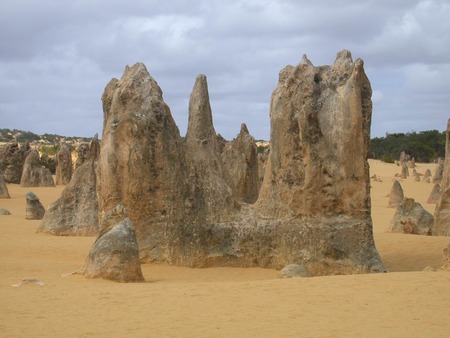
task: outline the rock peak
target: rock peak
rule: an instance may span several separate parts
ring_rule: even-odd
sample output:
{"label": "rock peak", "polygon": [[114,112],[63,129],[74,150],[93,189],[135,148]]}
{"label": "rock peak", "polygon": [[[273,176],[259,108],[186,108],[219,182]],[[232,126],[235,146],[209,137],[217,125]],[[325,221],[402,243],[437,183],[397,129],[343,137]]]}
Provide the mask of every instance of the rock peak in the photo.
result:
{"label": "rock peak", "polygon": [[352,56],[350,51],[344,49],[337,53],[336,59],[334,64],[344,62],[348,62],[353,63]]}
{"label": "rock peak", "polygon": [[240,133],[241,135],[246,134],[250,134],[248,129],[245,123],[242,123],[241,126]]}
{"label": "rock peak", "polygon": [[300,65],[304,65],[313,66],[312,62],[309,60],[306,54],[303,54],[302,59],[300,62]]}
{"label": "rock peak", "polygon": [[208,88],[206,75],[201,74],[197,76],[190,98],[189,107],[189,115],[188,128],[186,138],[189,142],[194,142],[207,143],[217,136],[213,124],[212,117],[212,113],[210,105]]}

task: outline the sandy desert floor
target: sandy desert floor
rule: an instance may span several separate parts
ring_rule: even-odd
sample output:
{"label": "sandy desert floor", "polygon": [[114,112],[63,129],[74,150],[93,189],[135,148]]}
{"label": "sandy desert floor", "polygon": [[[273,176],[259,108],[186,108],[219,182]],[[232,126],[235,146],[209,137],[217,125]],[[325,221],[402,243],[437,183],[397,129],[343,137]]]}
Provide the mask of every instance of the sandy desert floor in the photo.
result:
{"label": "sandy desert floor", "polygon": [[[0,217],[0,336],[7,337],[231,337],[450,337],[450,271],[422,271],[428,266],[436,269],[441,266],[443,251],[450,241],[450,237],[432,237],[386,233],[387,228],[395,210],[387,208],[388,197],[395,174],[401,170],[395,165],[371,160],[371,173],[381,177],[382,182],[372,182],[372,213],[376,245],[389,273],[288,279],[278,279],[278,270],[225,268],[193,269],[160,265],[142,265],[146,283],[122,284],[104,280],[89,280],[79,275],[61,276],[78,269],[82,265],[95,238],[61,237],[34,233],[40,221],[25,220],[25,194],[30,190],[36,193],[45,207],[58,198],[63,188],[23,188],[13,184],[7,185],[12,199],[0,199],[0,206],[9,210],[13,215]],[[414,198],[433,214],[435,205],[425,203],[434,185],[408,179],[400,180],[406,196]],[[43,286],[34,285],[12,286],[27,277],[36,278],[43,282]],[[418,164],[417,171],[423,174],[428,167],[434,172],[435,165]]]}

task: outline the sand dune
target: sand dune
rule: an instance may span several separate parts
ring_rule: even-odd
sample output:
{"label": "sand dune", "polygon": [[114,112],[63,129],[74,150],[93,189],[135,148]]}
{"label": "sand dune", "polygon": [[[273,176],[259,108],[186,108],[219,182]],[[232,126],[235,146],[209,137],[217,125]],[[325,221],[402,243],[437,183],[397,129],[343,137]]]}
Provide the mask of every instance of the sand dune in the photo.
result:
{"label": "sand dune", "polygon": [[[443,271],[423,271],[428,265],[435,269],[441,265],[443,250],[450,241],[450,237],[432,237],[385,233],[395,210],[387,208],[389,192],[396,173],[401,169],[394,165],[371,160],[371,174],[381,178],[382,182],[372,181],[372,213],[376,245],[389,273],[379,274],[319,277],[299,279],[278,279],[276,270],[254,268],[250,269],[226,268],[193,269],[160,265],[142,265],[146,283],[120,284],[103,280],[89,280],[77,275],[60,276],[76,270],[82,265],[95,238],[71,237],[59,237],[34,233],[40,221],[25,220],[25,194],[32,189],[46,207],[59,196],[63,188],[23,188],[13,184],[7,185],[12,199],[0,199],[0,206],[9,210],[12,216],[0,216],[0,332],[3,337],[77,337],[92,336],[115,337],[311,337],[448,337],[450,330],[450,273]],[[434,213],[434,204],[425,203],[434,185],[415,181],[411,178],[400,180],[406,196],[414,198],[430,212]],[[12,287],[26,277],[35,278],[43,282],[43,286],[32,284]],[[428,167],[434,172],[435,164],[418,164],[417,171],[423,174]]]}

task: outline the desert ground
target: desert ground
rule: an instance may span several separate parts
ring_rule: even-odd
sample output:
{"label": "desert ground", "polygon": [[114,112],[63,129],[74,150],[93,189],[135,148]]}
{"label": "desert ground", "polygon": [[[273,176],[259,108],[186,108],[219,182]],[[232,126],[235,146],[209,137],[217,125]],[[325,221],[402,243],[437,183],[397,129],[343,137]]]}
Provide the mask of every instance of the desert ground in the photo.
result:
{"label": "desert ground", "polygon": [[[450,237],[433,237],[387,233],[387,229],[395,210],[387,207],[389,194],[395,174],[400,172],[400,167],[370,159],[371,173],[381,178],[382,182],[371,181],[372,212],[375,242],[388,273],[285,279],[278,279],[278,271],[259,268],[220,268],[194,269],[153,264],[142,265],[145,283],[122,284],[104,280],[90,280],[78,275],[64,275],[80,268],[93,242],[93,237],[60,237],[34,233],[40,221],[25,220],[25,194],[32,190],[46,207],[58,198],[63,188],[23,188],[15,184],[7,185],[12,199],[0,199],[0,206],[9,210],[13,215],[0,217],[0,336],[7,337],[231,337],[450,337],[450,271],[423,271],[427,266],[437,270],[442,264],[443,250],[450,241]],[[406,197],[412,197],[430,212],[434,212],[435,205],[425,203],[434,185],[416,181],[411,177],[400,181]],[[45,284],[14,286],[24,278],[35,278]],[[434,173],[435,165],[418,163],[416,170],[423,174],[428,167]]]}

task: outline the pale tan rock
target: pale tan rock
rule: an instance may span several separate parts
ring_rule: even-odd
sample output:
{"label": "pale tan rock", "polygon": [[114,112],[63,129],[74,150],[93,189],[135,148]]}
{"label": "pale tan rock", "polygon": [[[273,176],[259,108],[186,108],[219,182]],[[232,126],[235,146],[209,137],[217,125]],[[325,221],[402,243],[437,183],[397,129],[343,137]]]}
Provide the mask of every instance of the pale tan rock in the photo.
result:
{"label": "pale tan rock", "polygon": [[174,223],[180,219],[189,224],[189,219],[184,219],[185,214],[184,197],[186,193],[186,167],[182,142],[178,129],[162,96],[162,92],[156,81],[152,78],[143,64],[139,63],[131,67],[127,66],[121,80],[112,79],[106,87],[102,97],[104,116],[104,123],[99,162],[99,179],[98,189],[100,214],[111,209],[121,203],[127,210],[127,214],[135,228],[141,252],[141,258],[145,261],[168,261],[167,254],[162,248],[167,248],[168,234]]}
{"label": "pale tan rock", "polygon": [[410,198],[405,198],[403,202],[399,206],[396,211],[390,225],[389,232],[398,232],[407,234],[432,235],[434,223],[433,215],[428,212],[417,202]]}
{"label": "pale tan rock", "polygon": [[[369,175],[367,159],[371,114],[371,89],[360,59],[353,63],[349,52],[341,51],[333,66],[315,67],[305,58],[298,67],[288,66],[280,73],[280,82],[272,97],[271,110],[271,147],[262,188],[264,192],[253,205],[238,202],[229,171],[223,163],[221,152],[228,146],[214,131],[206,77],[197,77],[190,99],[189,124],[185,141],[181,141],[177,128],[163,99],[161,90],[141,63],[127,68],[120,81],[113,79],[107,86],[102,97],[105,117],[99,164],[99,213],[103,215],[119,204],[124,205],[135,228],[142,262],[158,261],[194,267],[221,266],[255,266],[281,268],[289,264],[302,264],[313,275],[386,271],[374,246],[370,214]],[[111,228],[102,216],[100,234],[108,233]]]}
{"label": "pale tan rock", "polygon": [[396,208],[403,202],[404,198],[404,193],[400,183],[398,180],[395,180],[392,187],[389,196],[388,208]]}
{"label": "pale tan rock", "polygon": [[26,213],[25,218],[29,220],[38,220],[42,219],[45,213],[45,210],[38,197],[32,192],[28,192],[26,195]]}
{"label": "pale tan rock", "polygon": [[0,171],[0,198],[10,198],[10,197],[9,193],[8,188],[5,181],[2,173]]}
{"label": "pale tan rock", "polygon": [[[279,224],[278,235],[284,243],[278,249],[278,258],[294,247],[303,247],[303,253],[295,250],[290,254],[296,258],[292,263],[310,259],[312,252],[317,252],[312,264],[306,267],[314,274],[348,269],[347,271],[368,270],[384,270],[383,266],[374,245],[371,231],[369,166],[367,161],[372,103],[370,84],[365,74],[362,60],[352,61],[350,51],[340,51],[333,66],[316,67],[305,57],[297,67],[287,66],[280,73],[278,85],[271,97],[271,147],[266,172],[257,203],[259,213]],[[329,237],[329,225],[340,224],[333,237]],[[346,269],[336,263],[341,260],[346,262]],[[320,248],[312,243],[324,243]],[[354,255],[355,250],[359,252],[358,257]],[[325,262],[330,265],[324,269]]]}
{"label": "pale tan rock", "polygon": [[441,195],[437,203],[434,215],[435,220],[434,229],[434,234],[441,236],[450,236],[450,120],[449,118],[447,127],[446,136],[445,161],[442,161]]}
{"label": "pale tan rock", "polygon": [[408,167],[405,161],[401,161],[403,162],[400,162],[401,166],[401,172],[400,177],[403,179],[407,179],[405,178],[409,177],[409,172]]}
{"label": "pale tan rock", "polygon": [[440,185],[436,183],[433,188],[428,199],[427,198],[427,203],[434,204],[435,204],[439,201],[441,194],[441,189]]}
{"label": "pale tan rock", "polygon": [[23,170],[20,182],[21,187],[54,187],[55,185],[53,178],[49,169],[41,165],[38,151],[34,149],[30,151],[27,157],[23,166]]}
{"label": "pale tan rock", "polygon": [[424,176],[422,180],[423,182],[430,183],[431,172],[430,169],[426,169],[426,172],[425,170]]}
{"label": "pale tan rock", "polygon": [[22,174],[24,162],[29,152],[29,145],[27,142],[24,146],[20,147],[18,143],[10,143],[6,148],[0,156],[0,172],[3,172],[5,183],[15,183],[19,185]]}
{"label": "pale tan rock", "polygon": [[441,266],[439,270],[441,270],[450,271],[450,244],[443,250],[444,252],[444,254],[442,262],[443,265]]}
{"label": "pale tan rock", "polygon": [[39,232],[62,236],[97,236],[99,231],[98,216],[97,177],[97,173],[99,146],[98,136],[96,134],[90,145],[89,156],[86,160],[75,172],[72,178],[62,192],[60,197],[48,207],[43,219],[37,230]]}
{"label": "pale tan rock", "polygon": [[189,102],[189,118],[186,139],[186,158],[189,169],[188,176],[188,194],[185,204],[188,213],[193,214],[196,222],[206,223],[226,220],[236,212],[237,203],[234,190],[234,185],[227,168],[223,163],[218,140],[213,124],[211,107],[210,106],[207,79],[205,75],[200,75],[196,78]]}
{"label": "pale tan rock", "polygon": [[75,170],[79,167],[84,163],[86,162],[89,156],[89,153],[90,147],[89,143],[84,142],[80,144],[77,150],[77,158],[75,164]]}
{"label": "pale tan rock", "polygon": [[123,206],[118,205],[103,216],[102,232],[94,243],[86,260],[81,272],[86,278],[101,278],[111,280],[118,282],[140,282],[144,280],[139,259],[139,250],[135,232],[132,222],[126,215],[126,211]]}
{"label": "pale tan rock", "polygon": [[69,148],[66,144],[61,144],[59,147],[56,158],[57,158],[56,175],[56,185],[66,185],[70,182],[72,175],[72,161],[71,152]]}
{"label": "pale tan rock", "polygon": [[444,164],[444,160],[441,158],[438,159],[438,164],[435,170],[435,172],[432,181],[434,183],[441,183],[441,181],[443,178]]}
{"label": "pale tan rock", "polygon": [[242,124],[239,135],[225,146],[222,155],[223,162],[228,171],[229,172],[236,198],[237,199],[246,203],[253,203],[257,200],[259,191],[258,174],[259,174],[258,167],[257,147],[254,139],[250,134],[245,124]]}

